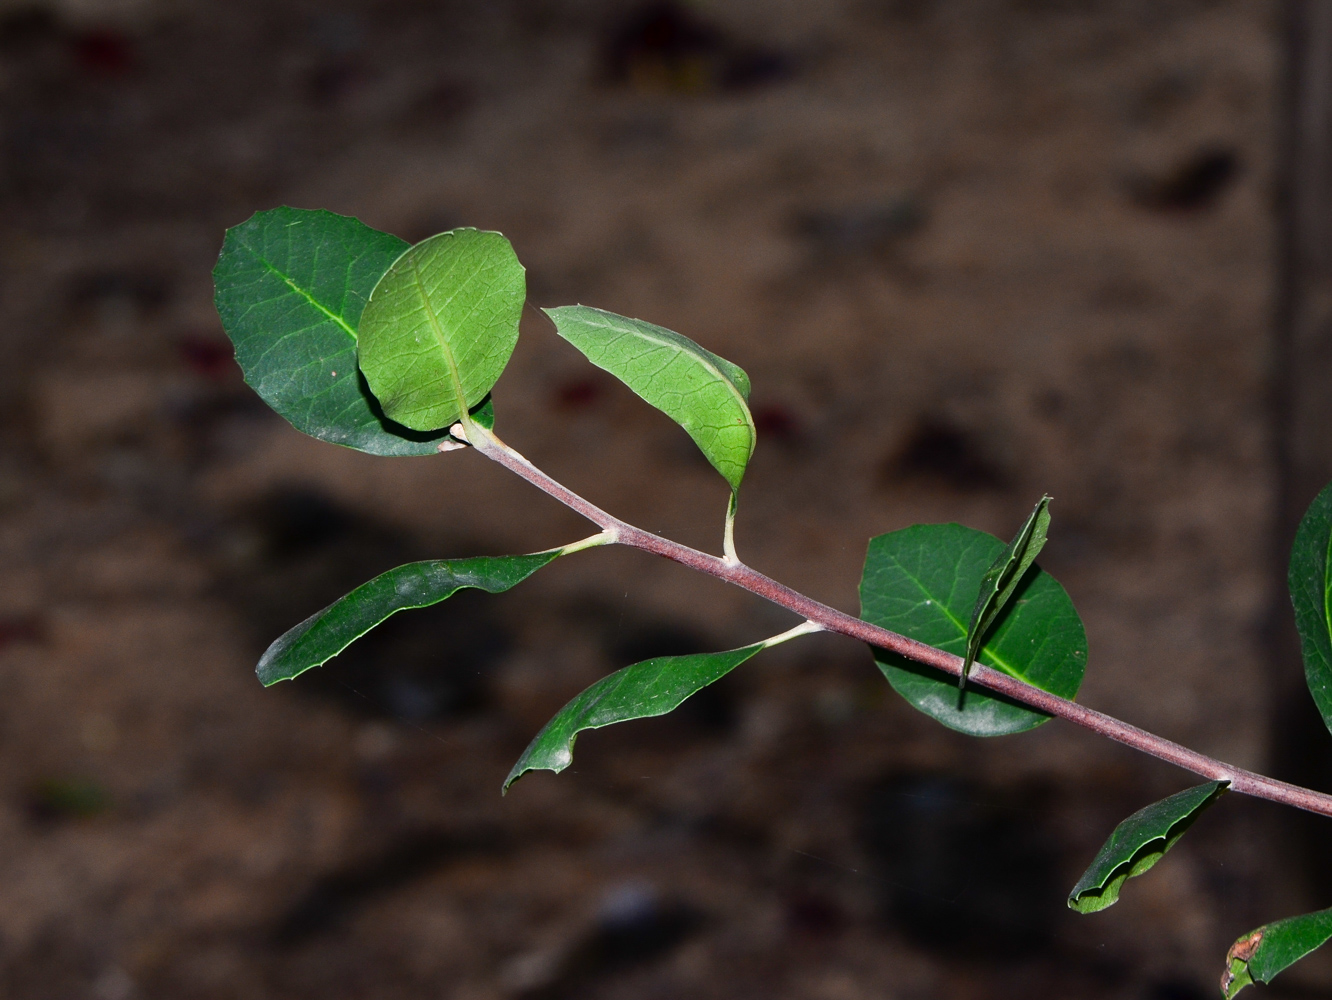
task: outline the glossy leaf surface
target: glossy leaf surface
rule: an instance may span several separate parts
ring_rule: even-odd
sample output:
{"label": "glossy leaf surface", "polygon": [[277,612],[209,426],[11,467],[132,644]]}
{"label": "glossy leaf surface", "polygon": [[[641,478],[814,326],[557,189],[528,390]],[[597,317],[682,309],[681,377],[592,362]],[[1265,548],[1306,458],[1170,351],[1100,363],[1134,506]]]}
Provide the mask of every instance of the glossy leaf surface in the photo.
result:
{"label": "glossy leaf surface", "polygon": [[1224,793],[1228,781],[1212,781],[1177,793],[1136,812],[1118,825],[1068,896],[1068,907],[1084,914],[1100,911],[1116,903],[1125,880],[1142,874],[1154,866],[1177,841],[1200,814]]}
{"label": "glossy leaf surface", "polygon": [[356,367],[357,327],[373,287],[408,244],[396,237],[373,229],[353,218],[328,212],[283,207],[259,213],[228,231],[214,272],[216,307],[248,384],[276,411],[300,431],[337,444],[378,455],[431,455],[447,434],[420,434],[386,418]]}
{"label": "glossy leaf surface", "polygon": [[402,610],[425,607],[441,602],[463,588],[475,588],[495,594],[510,589],[561,555],[563,550],[559,549],[528,555],[421,561],[400,566],[372,579],[283,634],[269,646],[258,664],[257,675],[265,686],[295,677],[309,669],[322,665],[353,642],[392,615]]}
{"label": "glossy leaf surface", "polygon": [[448,427],[485,397],[502,373],[516,345],[525,294],[525,273],[507,239],[498,233],[461,229],[427,238],[400,256],[376,285],[362,315],[359,330],[359,364],[372,391],[390,418],[419,432]]}
{"label": "glossy leaf surface", "polygon": [[[863,619],[961,656],[965,653],[969,617],[980,579],[1007,546],[993,535],[957,524],[919,525],[876,537],[870,543],[860,589]],[[977,661],[1065,698],[1074,698],[1085,672],[1088,642],[1080,619],[1063,586],[1034,565],[1023,576],[1010,603],[987,634]],[[1048,720],[1048,716],[974,687],[960,694],[955,678],[877,648],[874,656],[891,685],[913,705],[950,728],[975,736],[994,736],[1026,731]]]}
{"label": "glossy leaf surface", "polygon": [[1332,484],[1321,492],[1308,509],[1298,529],[1293,547],[1288,578],[1301,644],[1308,687],[1327,727],[1332,731]]}
{"label": "glossy leaf surface", "polygon": [[1227,1000],[1233,997],[1246,986],[1256,982],[1268,983],[1278,974],[1328,941],[1332,936],[1332,908],[1270,923],[1238,939],[1226,955],[1226,967],[1221,979],[1221,989]]}
{"label": "glossy leaf surface", "polygon": [[594,364],[616,376],[634,392],[682,426],[710,462],[736,491],[739,487],[756,442],[755,426],[747,404],[751,384],[745,371],[672,330],[594,308],[579,305],[545,309],[561,335],[584,354]]}
{"label": "glossy leaf surface", "polygon": [[964,687],[967,673],[981,646],[983,638],[1012,597],[1022,578],[1034,562],[1045,543],[1050,522],[1049,507],[1050,497],[1045,496],[1038,503],[1018,533],[982,577],[980,588],[968,628],[966,652],[958,687]]}
{"label": "glossy leaf surface", "polygon": [[663,715],[672,711],[701,689],[715,682],[762,650],[815,629],[803,624],[785,633],[755,644],[724,652],[657,657],[622,668],[587,688],[562,708],[533,739],[505,779],[504,790],[525,773],[540,769],[559,772],[570,766],[575,741],[579,733],[621,722]]}

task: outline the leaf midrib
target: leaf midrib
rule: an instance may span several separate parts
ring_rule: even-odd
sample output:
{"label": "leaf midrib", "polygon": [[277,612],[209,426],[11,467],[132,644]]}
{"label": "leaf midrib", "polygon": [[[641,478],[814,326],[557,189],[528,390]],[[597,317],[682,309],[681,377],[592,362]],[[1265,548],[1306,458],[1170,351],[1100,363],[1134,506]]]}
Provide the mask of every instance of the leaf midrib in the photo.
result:
{"label": "leaf midrib", "polygon": [[[889,558],[926,598],[942,611],[945,616],[958,630],[963,640],[967,638],[968,630],[952,613],[945,603],[932,594],[917,577],[908,570],[895,555],[889,553]],[[987,646],[981,646],[977,653],[977,660],[982,652],[988,654],[994,665],[1012,677],[1025,680],[1025,676],[1017,671]]]}
{"label": "leaf midrib", "polygon": [[244,248],[251,253],[258,262],[275,275],[311,305],[330,319],[337,325],[355,342],[357,335],[343,317],[335,313],[321,303],[307,290],[298,284],[289,276],[252,248],[247,246]]}
{"label": "leaf midrib", "polygon": [[1332,530],[1329,529],[1323,568],[1324,610],[1324,628],[1327,633],[1329,650],[1332,651]]}
{"label": "leaf midrib", "polygon": [[467,403],[461,383],[460,373],[452,349],[438,320],[425,287],[418,257],[412,257],[411,262],[412,272],[424,310],[435,337],[444,355],[451,383],[455,394],[460,415],[458,419],[468,422]]}

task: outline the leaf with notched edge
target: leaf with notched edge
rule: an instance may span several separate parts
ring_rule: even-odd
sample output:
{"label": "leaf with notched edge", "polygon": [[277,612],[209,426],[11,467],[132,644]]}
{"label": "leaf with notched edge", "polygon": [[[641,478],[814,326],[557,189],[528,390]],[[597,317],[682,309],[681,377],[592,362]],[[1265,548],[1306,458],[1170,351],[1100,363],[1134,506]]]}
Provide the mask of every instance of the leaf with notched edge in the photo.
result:
{"label": "leaf with notched edge", "polygon": [[248,384],[276,411],[300,431],[320,439],[380,456],[431,455],[449,438],[446,433],[421,434],[388,419],[366,385],[357,366],[357,330],[365,304],[378,280],[409,245],[395,236],[378,231],[348,216],[284,207],[261,212],[228,231],[214,272],[216,307]]}
{"label": "leaf with notched edge", "polygon": [[1139,810],[1118,825],[1068,896],[1068,907],[1084,914],[1100,911],[1117,902],[1122,885],[1126,879],[1143,874],[1157,863],[1205,809],[1224,793],[1229,782],[1221,780],[1206,783],[1175,794]]}
{"label": "leaf with notched edge", "polygon": [[1278,974],[1327,942],[1332,936],[1332,908],[1269,923],[1238,939],[1231,947],[1226,957],[1226,967],[1221,978],[1221,989],[1226,1000],[1230,1000],[1245,987],[1256,982],[1268,983]]}

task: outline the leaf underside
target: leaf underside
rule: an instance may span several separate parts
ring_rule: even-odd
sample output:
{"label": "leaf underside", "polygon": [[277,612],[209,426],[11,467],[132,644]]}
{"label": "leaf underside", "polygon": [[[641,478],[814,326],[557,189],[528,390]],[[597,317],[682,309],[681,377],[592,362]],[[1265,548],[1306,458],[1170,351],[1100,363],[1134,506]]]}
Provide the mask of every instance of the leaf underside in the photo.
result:
{"label": "leaf underside", "polygon": [[1050,522],[1049,508],[1050,497],[1045,496],[1038,503],[1021,529],[983,576],[968,628],[966,654],[958,685],[964,685],[967,673],[979,650],[985,635],[1011,599],[1017,587],[1045,544]]}
{"label": "leaf underside", "polygon": [[329,212],[282,207],[254,214],[248,221],[228,230],[214,273],[216,307],[246,380],[267,403],[297,429],[316,438],[380,456],[431,455],[448,434],[420,434],[387,418],[368,388],[356,364],[357,330],[369,294],[393,261],[409,247],[398,237],[372,229],[355,219]]}
{"label": "leaf underside", "polygon": [[1226,965],[1221,981],[1222,992],[1227,1000],[1233,997],[1246,986],[1256,982],[1268,983],[1278,974],[1327,942],[1332,936],[1332,908],[1270,923],[1238,939],[1227,954]]}
{"label": "leaf underside", "polygon": [[495,593],[508,590],[560,556],[560,549],[535,554],[450,560],[429,560],[403,565],[375,577],[283,634],[264,652],[256,671],[264,686],[292,678],[327,661],[396,612],[438,604],[465,587]]}
{"label": "leaf underside", "polygon": [[1175,794],[1139,810],[1118,825],[1070,893],[1068,899],[1068,907],[1084,914],[1100,911],[1114,904],[1126,879],[1140,875],[1155,865],[1206,808],[1216,801],[1226,790],[1229,782],[1220,780],[1205,783]]}
{"label": "leaf underside", "polygon": [[1301,644],[1308,687],[1326,726],[1332,731],[1332,485],[1328,485],[1314,500],[1301,522],[1293,546],[1288,578]]}
{"label": "leaf underside", "polygon": [[504,791],[526,772],[541,769],[559,772],[571,765],[574,742],[580,732],[621,722],[663,715],[671,712],[693,694],[718,680],[766,647],[762,642],[726,652],[657,657],[625,667],[603,678],[583,691],[561,709],[533,739],[505,779]]}
{"label": "leaf underside", "polygon": [[[967,623],[980,578],[1005,548],[1005,543],[993,535],[957,524],[916,525],[871,539],[860,587],[862,619],[961,656],[966,652]],[[977,661],[1063,698],[1074,698],[1085,673],[1088,641],[1081,621],[1063,586],[1034,565],[1024,575],[1008,607],[987,634]],[[955,678],[880,649],[873,650],[877,663],[895,690],[917,708],[949,727],[974,736],[995,736],[1027,731],[1047,721],[1050,717],[1005,698],[972,687],[960,698]]]}
{"label": "leaf underside", "polygon": [[738,490],[756,443],[755,426],[747,404],[751,381],[742,369],[675,332],[646,322],[586,306],[578,305],[544,309],[556,326],[557,332],[585,355],[595,365],[616,376],[643,399],[679,423],[734,490]]}
{"label": "leaf underside", "polygon": [[433,236],[412,247],[395,260],[374,289],[361,317],[359,332],[359,364],[372,391],[389,417],[420,432],[449,427],[488,393],[502,373],[516,345],[525,294],[525,272],[507,240],[498,233],[461,229]]}

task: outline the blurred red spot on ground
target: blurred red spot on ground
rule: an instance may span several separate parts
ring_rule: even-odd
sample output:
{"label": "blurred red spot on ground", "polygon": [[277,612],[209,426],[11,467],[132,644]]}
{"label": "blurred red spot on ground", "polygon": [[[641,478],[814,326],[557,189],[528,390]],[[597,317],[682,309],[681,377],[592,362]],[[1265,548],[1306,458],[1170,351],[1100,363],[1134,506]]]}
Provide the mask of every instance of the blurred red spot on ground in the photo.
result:
{"label": "blurred red spot on ground", "polygon": [[108,77],[124,76],[134,67],[135,56],[131,40],[124,35],[108,29],[96,29],[76,35],[73,40],[74,56],[79,67],[90,74]]}
{"label": "blurred red spot on ground", "polygon": [[43,621],[35,616],[21,616],[17,617],[0,617],[0,650],[13,644],[22,642],[37,643],[44,641],[46,633]]}
{"label": "blurred red spot on ground", "polygon": [[753,413],[756,430],[762,436],[771,438],[783,443],[793,443],[800,437],[800,428],[797,419],[790,409],[778,403],[757,408]]}
{"label": "blurred red spot on ground", "polygon": [[178,343],[178,348],[181,358],[190,370],[197,374],[208,378],[221,380],[233,376],[238,370],[235,362],[233,349],[228,342],[205,336],[185,336]]}
{"label": "blurred red spot on ground", "polygon": [[562,384],[556,391],[554,399],[557,409],[572,411],[585,409],[595,404],[602,394],[602,387],[600,383],[591,379],[583,379]]}

